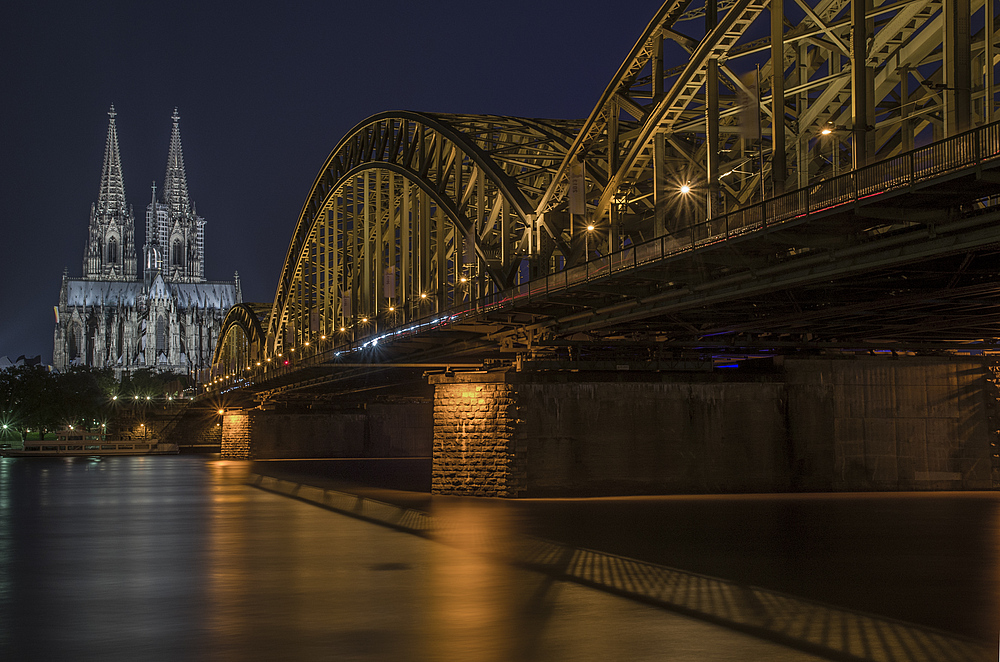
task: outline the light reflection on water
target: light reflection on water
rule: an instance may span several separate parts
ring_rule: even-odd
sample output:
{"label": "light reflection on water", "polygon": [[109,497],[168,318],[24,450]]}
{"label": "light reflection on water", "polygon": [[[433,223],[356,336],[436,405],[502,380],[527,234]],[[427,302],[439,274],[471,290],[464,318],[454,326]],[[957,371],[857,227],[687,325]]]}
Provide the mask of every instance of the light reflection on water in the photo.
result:
{"label": "light reflection on water", "polygon": [[[508,660],[706,660],[817,659],[801,652],[566,581],[554,573],[528,572],[504,561],[529,558],[537,549],[519,533],[525,526],[522,514],[505,504],[436,498],[431,508],[435,541],[350,518],[246,486],[248,463],[180,456],[155,458],[56,459],[0,459],[0,660],[359,660],[497,662]],[[602,577],[628,584],[655,571],[575,548],[555,546],[545,561],[567,574],[577,573],[598,586]],[[411,522],[391,507],[355,501],[353,508]],[[663,586],[677,578],[664,573]]]}

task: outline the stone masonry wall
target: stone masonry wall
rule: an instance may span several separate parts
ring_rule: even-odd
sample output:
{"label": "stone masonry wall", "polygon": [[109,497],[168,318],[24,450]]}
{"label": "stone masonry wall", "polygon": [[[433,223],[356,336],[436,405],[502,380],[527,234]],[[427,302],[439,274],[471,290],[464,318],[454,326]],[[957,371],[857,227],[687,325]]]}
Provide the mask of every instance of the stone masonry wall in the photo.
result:
{"label": "stone masonry wall", "polygon": [[789,433],[793,442],[795,489],[874,490],[989,489],[993,487],[991,454],[996,440],[996,397],[989,370],[980,363],[955,359],[918,358],[908,357],[897,361],[886,357],[855,360],[788,360],[784,364],[789,401]]}
{"label": "stone masonry wall", "polygon": [[761,492],[787,490],[790,482],[785,424],[784,387],[781,383],[751,382],[720,383],[618,382],[608,381],[518,383],[518,436],[526,450],[524,456],[526,496],[620,495],[624,494]]}
{"label": "stone masonry wall", "polygon": [[516,421],[515,393],[513,385],[505,383],[503,374],[466,373],[439,380],[431,379],[435,383],[432,493],[485,496],[517,496],[524,488],[525,471],[518,469],[514,433]]}
{"label": "stone masonry wall", "polygon": [[251,441],[252,419],[250,413],[239,410],[226,411],[223,417],[222,430],[221,457],[225,459],[251,459]]}
{"label": "stone masonry wall", "polygon": [[336,409],[298,411],[282,410],[231,410],[226,412],[221,429],[222,457],[258,459],[349,458],[391,458],[430,457],[432,444],[432,403],[426,399],[410,398],[400,402],[378,402]]}
{"label": "stone masonry wall", "polygon": [[998,425],[996,390],[988,370],[980,363],[953,358],[838,357],[833,359],[786,359],[782,370],[765,373],[737,373],[615,377],[609,374],[469,373],[431,376],[435,387],[432,492],[445,494],[495,496],[590,496],[608,494],[886,490],[993,489],[992,464]]}

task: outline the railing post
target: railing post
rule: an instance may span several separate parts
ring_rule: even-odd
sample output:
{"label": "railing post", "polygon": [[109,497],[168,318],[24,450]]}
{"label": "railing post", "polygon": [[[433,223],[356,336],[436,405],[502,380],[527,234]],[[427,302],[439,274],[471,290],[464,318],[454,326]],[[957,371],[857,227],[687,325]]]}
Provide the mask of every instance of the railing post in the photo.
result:
{"label": "railing post", "polygon": [[981,141],[980,142],[981,129],[977,129],[973,135],[973,146],[975,157],[975,164],[977,167],[977,174],[979,174],[982,160]]}

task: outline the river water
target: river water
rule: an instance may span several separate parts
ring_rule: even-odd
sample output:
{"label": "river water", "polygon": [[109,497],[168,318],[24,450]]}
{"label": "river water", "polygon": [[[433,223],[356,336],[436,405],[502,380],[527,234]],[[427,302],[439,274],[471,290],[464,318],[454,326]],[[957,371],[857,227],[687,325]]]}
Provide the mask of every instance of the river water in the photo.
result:
{"label": "river water", "polygon": [[[631,600],[636,574],[656,572],[665,586],[680,576],[696,579],[717,595],[777,596],[796,613],[823,614],[821,630],[852,619],[884,639],[893,628],[906,652],[891,659],[960,659],[991,659],[976,646],[995,651],[1000,618],[1000,494],[976,494],[678,497],[497,502],[431,496],[412,492],[354,489],[355,493],[425,511],[444,524],[435,536],[413,535],[247,486],[248,473],[262,467],[203,455],[147,458],[0,459],[0,660],[583,660],[791,660],[832,658],[822,650],[788,643],[791,629],[762,621],[747,634],[729,626],[719,606],[700,607],[674,598]],[[528,535],[551,542],[563,557],[598,559],[620,569],[612,586],[595,576],[582,580],[564,565],[558,574],[536,572],[490,556],[490,546]],[[646,562],[633,573],[628,558]],[[819,627],[811,615],[800,627]]]}

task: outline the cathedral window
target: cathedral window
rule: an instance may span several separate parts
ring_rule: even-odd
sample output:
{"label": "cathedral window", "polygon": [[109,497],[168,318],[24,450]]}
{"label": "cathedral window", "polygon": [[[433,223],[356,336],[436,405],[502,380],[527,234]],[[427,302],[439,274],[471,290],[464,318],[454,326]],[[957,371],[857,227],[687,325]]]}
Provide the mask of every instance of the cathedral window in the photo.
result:
{"label": "cathedral window", "polygon": [[108,240],[107,247],[107,257],[106,262],[109,264],[114,264],[118,262],[118,246],[116,238],[113,237]]}
{"label": "cathedral window", "polygon": [[181,266],[183,262],[182,244],[179,239],[173,241],[171,253],[171,264],[174,266]]}
{"label": "cathedral window", "polygon": [[74,361],[79,355],[79,340],[80,334],[79,325],[74,324],[69,327],[68,334],[68,353],[70,361]]}
{"label": "cathedral window", "polygon": [[158,317],[156,324],[156,354],[165,353],[167,350],[167,335],[166,322],[163,317]]}

